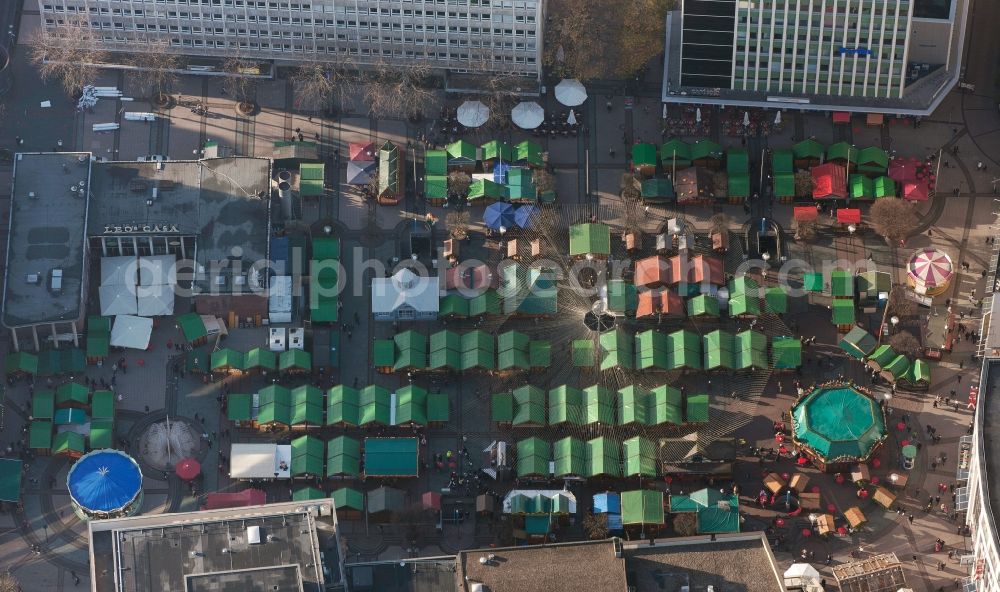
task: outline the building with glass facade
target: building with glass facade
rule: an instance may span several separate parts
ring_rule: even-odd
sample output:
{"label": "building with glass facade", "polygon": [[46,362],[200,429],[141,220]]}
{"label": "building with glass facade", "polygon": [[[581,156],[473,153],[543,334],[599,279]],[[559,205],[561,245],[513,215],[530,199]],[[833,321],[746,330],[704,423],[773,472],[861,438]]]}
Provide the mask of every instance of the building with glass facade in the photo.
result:
{"label": "building with glass facade", "polygon": [[669,102],[692,102],[777,107],[784,103],[797,108],[914,114],[928,114],[958,79],[968,0],[682,0],[679,10],[668,14],[663,100]]}

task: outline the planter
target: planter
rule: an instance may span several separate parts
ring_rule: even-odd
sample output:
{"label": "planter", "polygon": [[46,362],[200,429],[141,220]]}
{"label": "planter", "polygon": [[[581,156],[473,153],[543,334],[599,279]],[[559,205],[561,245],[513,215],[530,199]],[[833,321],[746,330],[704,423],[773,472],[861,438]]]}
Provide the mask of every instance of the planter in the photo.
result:
{"label": "planter", "polygon": [[160,92],[153,95],[149,101],[154,108],[164,110],[173,108],[176,104],[174,97],[167,93]]}
{"label": "planter", "polygon": [[247,101],[241,101],[236,103],[234,108],[237,114],[241,116],[248,117],[256,114],[258,107],[255,102]]}

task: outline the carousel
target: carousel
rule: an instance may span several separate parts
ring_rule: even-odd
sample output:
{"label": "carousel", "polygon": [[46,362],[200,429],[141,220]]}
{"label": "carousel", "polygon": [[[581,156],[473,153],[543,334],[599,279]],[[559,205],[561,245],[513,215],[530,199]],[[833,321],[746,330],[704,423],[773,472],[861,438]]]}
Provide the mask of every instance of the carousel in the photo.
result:
{"label": "carousel", "polygon": [[818,386],[798,399],[791,409],[792,440],[803,455],[822,471],[831,473],[848,470],[854,465],[867,462],[880,447],[887,436],[886,422],[883,410],[872,394],[863,389],[849,384],[832,383]]}
{"label": "carousel", "polygon": [[74,512],[83,520],[102,519],[132,516],[138,512],[143,503],[142,478],[141,470],[135,460],[125,453],[116,450],[107,449],[93,451],[79,458],[70,469],[66,479]]}
{"label": "carousel", "polygon": [[952,260],[945,252],[932,248],[925,248],[915,252],[910,258],[907,264],[907,279],[910,287],[919,294],[934,296],[941,294],[947,290],[954,276],[954,269]]}

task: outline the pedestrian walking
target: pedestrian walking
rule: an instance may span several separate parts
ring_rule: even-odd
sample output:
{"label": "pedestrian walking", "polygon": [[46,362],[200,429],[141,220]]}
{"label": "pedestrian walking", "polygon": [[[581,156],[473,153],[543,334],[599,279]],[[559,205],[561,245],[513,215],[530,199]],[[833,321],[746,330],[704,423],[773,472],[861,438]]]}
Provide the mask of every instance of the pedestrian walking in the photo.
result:
{"label": "pedestrian walking", "polygon": [[913,514],[909,514],[908,513],[907,518],[910,524],[913,524],[914,520],[914,516]]}

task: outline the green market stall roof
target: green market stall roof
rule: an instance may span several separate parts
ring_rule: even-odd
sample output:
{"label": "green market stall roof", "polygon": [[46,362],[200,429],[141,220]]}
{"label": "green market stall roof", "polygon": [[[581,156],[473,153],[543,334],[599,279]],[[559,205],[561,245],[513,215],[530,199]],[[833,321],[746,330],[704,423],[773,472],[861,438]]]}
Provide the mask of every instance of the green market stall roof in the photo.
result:
{"label": "green market stall roof", "polygon": [[665,167],[675,164],[689,167],[691,159],[691,150],[689,145],[682,140],[677,138],[672,138],[660,146],[660,158]]}
{"label": "green market stall roof", "polygon": [[192,342],[207,336],[207,330],[200,316],[196,313],[192,312],[177,317],[176,321],[180,327],[185,340]]}
{"label": "green market stall roof", "polygon": [[740,533],[739,499],[736,495],[722,493],[716,489],[705,488],[688,495],[671,495],[669,499],[671,513],[695,513],[697,517],[697,534]]}
{"label": "green market stall roof", "polygon": [[875,349],[868,357],[867,364],[878,370],[880,370],[899,355],[894,350],[890,344],[882,344]]}
{"label": "green market stall roof", "polygon": [[644,489],[642,490],[626,491],[621,494],[622,524],[626,526],[631,525],[665,525],[664,496],[663,491]]}
{"label": "green market stall roof", "polygon": [[854,287],[853,284],[853,278],[850,272],[845,270],[836,269],[831,272],[830,277],[831,295],[836,298],[849,298],[853,296]]}
{"label": "green market stall roof", "polygon": [[252,421],[252,395],[245,393],[232,393],[227,396],[227,417],[230,421],[237,422]]}
{"label": "green market stall roof", "polygon": [[291,440],[291,461],[290,472],[293,477],[302,476],[322,476],[324,471],[324,452],[325,446],[323,441],[317,437],[309,435],[304,435]]}
{"label": "green market stall roof", "polygon": [[703,335],[704,365],[704,370],[729,369],[735,369],[734,354],[735,343],[734,336],[730,333],[723,330],[716,330]]}
{"label": "green market stall roof", "polygon": [[57,426],[64,425],[83,425],[91,421],[83,409],[75,408],[64,408],[62,409],[57,409],[54,415],[54,422]]}
{"label": "green market stall roof", "polygon": [[290,394],[291,418],[291,425],[323,425],[323,393],[321,389],[312,385],[301,385],[292,389]]}
{"label": "green market stall roof", "polygon": [[43,419],[52,419],[54,415],[55,399],[55,393],[50,390],[38,390],[32,396],[32,418],[36,420]]}
{"label": "green market stall roof", "polygon": [[643,180],[640,187],[640,195],[643,200],[649,202],[656,202],[673,200],[675,196],[673,185],[670,179],[656,177]]}
{"label": "green market stall roof", "polygon": [[877,345],[877,340],[870,334],[862,328],[855,326],[842,338],[839,344],[841,348],[854,358],[860,360],[874,351]]}
{"label": "green market stall roof", "polygon": [[855,323],[855,304],[853,299],[836,299],[831,302],[832,314],[832,323],[836,325],[847,325]]}
{"label": "green market stall roof", "polygon": [[293,491],[292,496],[292,501],[305,501],[323,499],[327,497],[325,492],[315,487],[302,487]]}
{"label": "green market stall roof", "polygon": [[887,435],[885,420],[882,410],[873,397],[847,385],[833,385],[817,388],[800,399],[791,409],[793,438],[796,444],[812,452],[825,463],[865,462]]}
{"label": "green market stall roof", "polygon": [[721,146],[713,141],[705,139],[702,139],[695,142],[690,151],[691,160],[713,159],[716,160],[721,160],[723,153]]}
{"label": "green market stall roof", "polygon": [[465,140],[459,140],[450,144],[446,148],[449,165],[470,165],[475,164],[477,155],[476,146],[470,142]]}
{"label": "green market stall roof", "polygon": [[100,449],[113,448],[114,436],[113,421],[108,419],[93,419],[90,424],[89,445],[92,450]]}
{"label": "green market stall roof", "polygon": [[911,363],[903,378],[907,382],[913,385],[929,385],[931,382],[931,372],[929,363],[925,360],[918,358]]}
{"label": "green market stall roof", "polygon": [[0,460],[0,502],[19,502],[21,497],[22,460],[4,458]]}
{"label": "green market stall roof", "polygon": [[801,354],[802,344],[800,339],[792,337],[775,337],[772,341],[772,364],[775,369],[791,369],[798,368],[801,364]]}
{"label": "green market stall roof", "polygon": [[481,146],[481,157],[483,161],[499,159],[508,163],[513,160],[513,151],[509,144],[503,141],[497,140],[491,140]]}
{"label": "green market stall roof", "polygon": [[491,421],[499,423],[512,423],[514,415],[514,405],[512,392],[504,392],[502,393],[493,393],[491,396]]}
{"label": "green market stall roof", "polygon": [[357,477],[360,473],[361,446],[358,440],[345,436],[337,436],[326,443],[326,477],[341,476]]}
{"label": "green market stall roof", "polygon": [[625,462],[624,477],[631,477],[638,476],[653,477],[658,476],[658,463],[657,446],[652,440],[637,436],[623,442],[624,462]]}
{"label": "green market stall roof", "polygon": [[[904,376],[909,369],[911,364],[908,358],[903,355],[897,355],[894,359],[884,366],[881,372],[881,376],[892,382],[894,382]],[[57,418],[59,414],[57,410]]]}
{"label": "green market stall roof", "polygon": [[548,408],[549,426],[564,424],[583,425],[585,420],[583,409],[583,391],[566,385],[560,385],[550,390],[548,394]]}
{"label": "green market stall roof", "polygon": [[22,373],[35,375],[38,370],[38,357],[32,353],[22,351],[8,354],[5,361],[6,374]]}
{"label": "green market stall roof", "polygon": [[303,197],[312,197],[324,195],[324,164],[320,163],[302,163],[300,166],[300,195]]}
{"label": "green market stall roof", "polygon": [[792,150],[788,149],[777,149],[772,151],[771,157],[772,165],[772,171],[775,175],[780,174],[790,174],[794,172],[793,163],[794,156]]}
{"label": "green market stall roof", "polygon": [[49,420],[36,420],[31,421],[29,429],[29,448],[36,449],[51,449],[53,436],[53,423]]}
{"label": "green market stall roof", "polygon": [[639,167],[649,166],[654,167],[657,165],[657,149],[655,145],[648,143],[635,143],[631,149],[631,157],[634,166]]}
{"label": "green market stall roof", "polygon": [[258,347],[248,351],[244,357],[244,370],[258,369],[265,370],[275,370],[277,367],[277,355],[270,350]]}
{"label": "green market stall roof", "polygon": [[109,390],[96,390],[91,397],[91,414],[94,419],[114,419],[115,398],[115,394]]}
{"label": "green market stall roof", "polygon": [[532,166],[539,167],[544,166],[544,160],[542,156],[542,150],[540,145],[529,140],[525,140],[517,144],[514,148],[513,158],[515,162],[528,164]]}
{"label": "green market stall roof", "polygon": [[849,194],[852,199],[870,199],[874,197],[873,184],[872,180],[867,176],[860,174],[851,174],[848,180]]}
{"label": "green market stall roof", "polygon": [[583,256],[587,254],[604,255],[610,255],[610,227],[600,223],[584,223],[571,226],[569,230],[570,238],[570,247],[569,252],[570,256]]}
{"label": "green market stall roof", "polygon": [[810,272],[803,275],[803,284],[804,290],[811,292],[822,292],[824,289],[824,280],[822,272]]}
{"label": "green market stall roof", "polygon": [[360,393],[355,389],[345,385],[338,385],[330,388],[327,393],[326,425],[358,426],[360,422]]}
{"label": "green market stall roof", "polygon": [[887,168],[889,163],[889,155],[881,148],[875,146],[871,146],[861,149],[857,154],[857,161],[859,165],[866,165],[875,169],[880,169],[884,172]]}
{"label": "green market stall roof", "polygon": [[372,424],[378,424],[387,426],[391,424],[391,395],[387,389],[377,385],[370,385],[360,390],[359,401],[359,408],[360,412],[359,425],[364,426]]}
{"label": "green market stall roof", "polygon": [[223,348],[212,352],[210,364],[213,371],[222,370],[244,370],[244,357],[243,353],[230,348]]}
{"label": "green market stall roof", "polygon": [[822,159],[824,152],[823,146],[818,142],[812,139],[806,139],[792,146],[792,150],[793,154],[796,159]]}
{"label": "green market stall roof", "polygon": [[517,474],[520,478],[537,475],[548,475],[549,471],[550,451],[549,444],[543,440],[537,437],[533,437],[519,441],[516,446],[517,460],[516,468]]}
{"label": "green market stall roof", "polygon": [[730,149],[726,154],[726,170],[731,179],[733,175],[744,175],[748,174],[749,168],[749,158],[745,149]]}
{"label": "green market stall roof", "polygon": [[890,197],[897,197],[897,187],[895,182],[892,178],[883,175],[878,177],[874,180],[873,189],[875,198]]}
{"label": "green market stall roof", "polygon": [[710,403],[708,394],[703,393],[699,394],[687,394],[686,411],[685,415],[687,423],[707,423],[709,420],[709,413]]}
{"label": "green market stall roof", "polygon": [[366,438],[364,445],[365,477],[418,477],[418,463],[419,442],[417,438]]}
{"label": "green market stall roof", "polygon": [[615,424],[615,413],[616,401],[615,394],[604,387],[599,385],[594,385],[583,389],[584,425],[590,425],[594,424],[611,425]]}
{"label": "green market stall roof", "polygon": [[447,163],[448,155],[446,150],[427,150],[425,153],[425,171],[427,175],[442,176],[447,175]]}
{"label": "green market stall roof", "polygon": [[788,312],[788,292],[786,287],[782,286],[773,286],[765,289],[764,300],[766,310],[771,313],[782,314]]}
{"label": "green market stall roof", "polygon": [[638,303],[638,295],[636,286],[632,283],[619,279],[613,279],[608,282],[608,307],[611,311],[622,314],[630,314],[636,311]]}
{"label": "green market stall roof", "polygon": [[513,414],[513,425],[518,426],[546,426],[546,399],[544,391],[534,385],[527,385],[515,389],[512,394],[514,403]]}
{"label": "green market stall roof", "polygon": [[747,330],[735,335],[733,348],[734,358],[734,364],[736,369],[767,368],[767,338],[763,333]]}
{"label": "green market stall roof", "polygon": [[750,184],[749,175],[742,173],[730,173],[728,179],[728,195],[731,197],[749,197],[750,193]]}
{"label": "green market stall roof", "polygon": [[700,294],[687,301],[687,310],[688,316],[706,316],[719,317],[719,303],[717,298],[708,294]]}
{"label": "green market stall roof", "polygon": [[89,388],[79,383],[71,382],[59,386],[56,391],[56,397],[55,402],[57,407],[67,405],[75,405],[86,406],[89,402]]}
{"label": "green market stall roof", "polygon": [[84,436],[78,433],[70,431],[66,431],[57,433],[52,440],[52,453],[56,455],[61,454],[82,454],[85,450],[85,441]]}
{"label": "green market stall roof", "polygon": [[773,175],[773,184],[774,194],[779,197],[793,197],[795,194],[795,179],[793,173],[778,172]]}
{"label": "green market stall roof", "polygon": [[616,368],[632,369],[634,365],[634,338],[621,328],[619,327],[600,335],[599,340],[601,358],[600,363],[600,370],[610,370]]}
{"label": "green market stall roof", "polygon": [[260,390],[258,394],[259,406],[257,421],[260,425],[279,424],[291,426],[291,397],[289,389],[279,385],[269,385]]}
{"label": "green market stall roof", "polygon": [[360,512],[364,511],[364,501],[365,497],[363,493],[356,489],[348,487],[344,487],[333,491],[330,495],[330,499],[332,499],[336,510],[354,510]]}
{"label": "green market stall roof", "polygon": [[595,348],[593,339],[583,339],[579,340],[573,340],[571,344],[572,360],[573,367],[593,367],[595,363]]}
{"label": "green market stall roof", "polygon": [[849,161],[857,164],[859,152],[857,148],[846,142],[839,142],[832,145],[827,149],[826,156],[828,161],[833,160],[842,160]]}
{"label": "green market stall roof", "polygon": [[279,355],[279,369],[285,371],[294,369],[308,371],[312,370],[311,357],[309,352],[299,349],[289,349]]}

